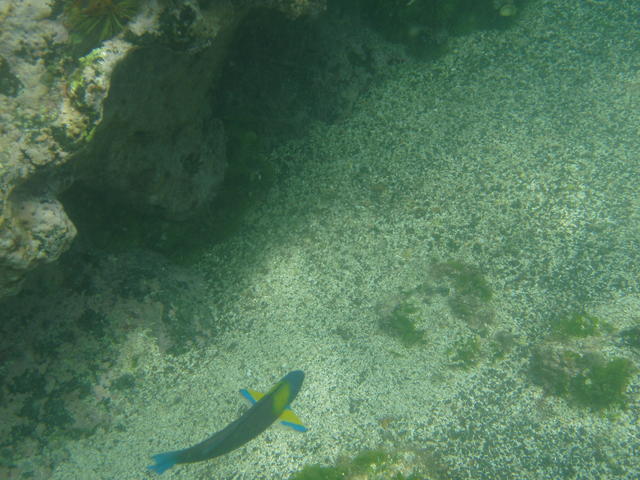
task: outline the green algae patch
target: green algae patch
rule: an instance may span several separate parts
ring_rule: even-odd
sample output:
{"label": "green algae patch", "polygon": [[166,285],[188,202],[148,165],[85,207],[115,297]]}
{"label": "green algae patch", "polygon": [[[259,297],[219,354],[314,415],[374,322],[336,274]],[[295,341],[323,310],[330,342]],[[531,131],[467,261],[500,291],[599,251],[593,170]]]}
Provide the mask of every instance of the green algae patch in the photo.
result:
{"label": "green algae patch", "polygon": [[574,405],[598,411],[608,408],[623,408],[627,405],[629,398],[626,391],[637,369],[631,360],[623,357],[607,359],[597,352],[579,352],[572,349],[547,346],[538,349],[533,355],[530,366],[530,374],[533,381],[544,388],[547,393],[562,397]]}
{"label": "green algae patch", "polygon": [[493,292],[488,282],[481,271],[479,267],[454,260],[437,263],[433,265],[433,272],[436,277],[450,280],[459,295],[470,296],[482,301],[488,301],[493,297]]}
{"label": "green algae patch", "polygon": [[480,339],[476,334],[475,336],[458,340],[449,350],[449,353],[453,366],[465,369],[468,369],[476,365],[480,362],[482,355],[482,348]]}
{"label": "green algae patch", "polygon": [[[378,327],[381,332],[397,339],[407,348],[427,344],[427,332],[417,326],[431,323],[429,317],[433,310],[429,305],[441,302],[445,302],[453,317],[462,320],[473,333],[483,337],[487,336],[488,326],[494,321],[495,313],[492,302],[493,290],[479,267],[455,260],[433,263],[423,275],[424,280],[415,286],[405,288],[378,306]],[[470,358],[479,356],[466,354],[470,349],[461,347],[459,355],[450,350],[449,354],[456,358],[453,363],[468,366],[473,363]]]}
{"label": "green algae patch", "polygon": [[383,464],[390,460],[390,455],[382,450],[367,450],[357,455],[351,462],[351,470],[356,473],[363,473],[373,466]]}
{"label": "green algae patch", "polygon": [[479,267],[454,260],[432,264],[431,272],[436,281],[448,287],[450,291],[447,302],[452,313],[456,317],[466,322],[471,327],[480,328],[492,323],[496,313],[491,306],[490,301],[493,297],[493,290]]}
{"label": "green algae patch", "polygon": [[301,471],[294,474],[289,480],[337,480],[358,477],[376,469],[379,466],[390,460],[390,455],[381,450],[367,450],[362,452],[350,460],[343,460],[334,466],[307,465]]}
{"label": "green algae patch", "polygon": [[597,358],[591,362],[585,372],[580,374],[573,378],[569,387],[569,392],[578,404],[595,410],[599,410],[613,406],[624,407],[628,402],[628,397],[625,392],[636,369],[632,362],[626,358],[616,358],[607,362]]}
{"label": "green algae patch", "polygon": [[640,349],[640,325],[625,329],[621,331],[619,335],[623,343],[628,346],[635,349]]}
{"label": "green algae patch", "polygon": [[364,450],[354,457],[341,458],[335,465],[324,466],[318,465],[308,465],[298,472],[292,475],[289,480],[422,480],[437,480],[451,478],[439,459],[431,453],[424,451],[397,451],[392,453],[380,449]]}
{"label": "green algae patch", "polygon": [[601,335],[603,333],[609,333],[614,329],[606,322],[595,316],[584,312],[577,312],[561,318],[552,326],[553,333],[559,338],[566,339],[571,337],[582,338]]}
{"label": "green algae patch", "polygon": [[489,343],[489,348],[491,352],[491,359],[494,361],[498,361],[505,358],[513,349],[519,343],[517,338],[512,332],[502,330],[495,333]]}
{"label": "green algae patch", "polygon": [[310,465],[304,467],[301,471],[294,474],[289,480],[337,480],[345,478],[345,474],[337,467],[314,465]]}
{"label": "green algae patch", "polygon": [[381,331],[397,339],[404,345],[410,347],[425,343],[424,332],[416,328],[416,319],[419,309],[409,301],[405,300],[397,304],[390,313],[381,317],[379,323],[379,327]]}

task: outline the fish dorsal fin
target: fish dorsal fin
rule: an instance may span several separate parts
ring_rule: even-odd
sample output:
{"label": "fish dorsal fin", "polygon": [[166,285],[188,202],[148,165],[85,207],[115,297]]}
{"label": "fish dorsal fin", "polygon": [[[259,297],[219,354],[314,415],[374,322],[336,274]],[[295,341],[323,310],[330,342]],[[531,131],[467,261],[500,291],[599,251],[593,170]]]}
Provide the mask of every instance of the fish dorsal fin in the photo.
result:
{"label": "fish dorsal fin", "polygon": [[[299,417],[287,406],[278,419],[281,424],[287,427],[300,432],[304,432],[308,430],[302,423]],[[250,389],[241,389],[240,393],[253,405],[259,401],[266,394]]]}

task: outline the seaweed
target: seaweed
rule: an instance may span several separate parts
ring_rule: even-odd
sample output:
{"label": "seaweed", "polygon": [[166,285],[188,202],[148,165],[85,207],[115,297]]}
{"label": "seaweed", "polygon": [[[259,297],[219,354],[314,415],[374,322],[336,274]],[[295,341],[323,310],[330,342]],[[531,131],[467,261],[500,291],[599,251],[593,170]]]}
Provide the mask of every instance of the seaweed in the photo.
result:
{"label": "seaweed", "polygon": [[288,480],[354,480],[358,479],[383,480],[416,480],[429,478],[434,480],[447,478],[451,478],[441,460],[434,454],[426,450],[410,450],[403,453],[411,453],[407,458],[401,451],[390,451],[379,449],[363,450],[353,458],[346,457],[339,460],[335,465],[323,466],[315,464],[306,466],[300,471],[292,475]]}
{"label": "seaweed", "polygon": [[589,314],[585,312],[576,312],[568,315],[559,319],[552,327],[553,330],[557,337],[564,338],[576,337],[581,338],[600,335],[604,331],[612,331],[608,323],[595,316]]}
{"label": "seaweed", "polygon": [[335,480],[358,477],[365,474],[375,466],[382,464],[390,460],[390,455],[382,450],[374,449],[363,451],[350,460],[343,460],[334,466],[309,465],[293,475],[289,480]]}
{"label": "seaweed", "polygon": [[625,329],[621,331],[619,335],[625,345],[636,349],[640,349],[640,325]]}
{"label": "seaweed", "polygon": [[433,269],[434,275],[439,278],[446,278],[452,281],[457,294],[476,298],[484,302],[488,301],[493,297],[493,292],[488,282],[479,268],[456,260],[452,260],[434,264]]}
{"label": "seaweed", "polygon": [[380,319],[379,326],[382,331],[390,335],[399,339],[405,346],[409,347],[425,343],[424,332],[416,328],[413,316],[418,312],[418,308],[414,306],[411,302],[404,300],[396,305],[391,312]]}
{"label": "seaweed", "polygon": [[117,391],[122,391],[131,389],[135,387],[136,383],[136,379],[134,375],[130,374],[123,374],[113,381],[111,385],[112,388]]}
{"label": "seaweed", "polygon": [[289,480],[339,480],[345,478],[345,473],[340,468],[331,466],[307,465],[300,471],[291,476]]}
{"label": "seaweed", "polygon": [[449,282],[451,289],[450,295],[447,301],[453,315],[474,327],[484,327],[493,321],[495,313],[490,304],[494,291],[479,268],[456,260],[432,264],[432,273],[436,280]]}
{"label": "seaweed", "polygon": [[625,407],[628,401],[625,391],[636,369],[632,362],[626,358],[616,358],[609,361],[598,360],[591,362],[586,371],[572,378],[569,391],[577,403],[595,410],[600,410],[612,406]]}
{"label": "seaweed", "polygon": [[366,450],[357,455],[351,462],[350,469],[352,473],[363,473],[374,465],[384,463],[390,459],[389,454],[382,450],[376,449],[372,450]]}
{"label": "seaweed", "polygon": [[496,361],[505,358],[518,343],[516,336],[510,332],[501,330],[495,333],[490,343],[491,355],[492,360]]}
{"label": "seaweed", "polygon": [[3,95],[11,97],[15,97],[24,86],[17,76],[12,71],[7,61],[4,57],[0,56],[0,95]]}
{"label": "seaweed", "polygon": [[586,352],[580,353],[571,349],[558,349],[547,347],[538,350],[533,356],[531,362],[531,376],[534,382],[541,385],[548,393],[565,398],[575,405],[588,408],[597,411],[612,407],[624,408],[629,401],[626,390],[637,369],[631,360],[623,357],[619,357],[608,360],[598,353],[594,352]]}
{"label": "seaweed", "polygon": [[36,369],[29,369],[21,375],[14,378],[7,387],[7,389],[10,393],[25,394],[30,394],[37,399],[46,397],[46,383],[47,385],[46,377]]}
{"label": "seaweed", "polygon": [[461,339],[455,343],[453,347],[449,349],[449,353],[454,366],[459,367],[464,369],[468,369],[478,364],[481,356],[481,344],[478,336],[474,336],[465,339]]}

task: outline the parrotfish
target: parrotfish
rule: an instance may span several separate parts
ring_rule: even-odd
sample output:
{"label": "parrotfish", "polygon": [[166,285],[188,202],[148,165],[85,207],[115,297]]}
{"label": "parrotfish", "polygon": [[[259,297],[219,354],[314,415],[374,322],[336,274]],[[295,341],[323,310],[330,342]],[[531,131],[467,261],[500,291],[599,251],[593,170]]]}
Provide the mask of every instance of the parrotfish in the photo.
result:
{"label": "parrotfish", "polygon": [[176,464],[197,462],[206,460],[229,453],[255,438],[277,420],[286,426],[302,432],[307,430],[289,406],[299,392],[304,379],[304,373],[298,369],[287,374],[265,394],[250,389],[241,389],[240,393],[251,402],[252,406],[237,419],[205,440],[189,448],[157,454],[152,457],[156,463],[148,467],[151,471],[161,474]]}

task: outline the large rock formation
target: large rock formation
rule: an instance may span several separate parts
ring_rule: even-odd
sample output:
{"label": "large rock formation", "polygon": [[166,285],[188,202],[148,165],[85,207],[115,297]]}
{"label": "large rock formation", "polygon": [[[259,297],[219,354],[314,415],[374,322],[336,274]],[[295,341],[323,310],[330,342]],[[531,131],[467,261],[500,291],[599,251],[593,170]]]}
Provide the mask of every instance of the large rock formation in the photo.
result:
{"label": "large rock formation", "polygon": [[[112,12],[81,9],[96,2],[29,0],[22,2],[4,2],[0,8],[0,246],[0,298],[18,292],[25,274],[41,263],[55,261],[70,245],[77,232],[57,198],[66,187],[79,180],[122,201],[127,207],[153,211],[174,219],[184,218],[209,200],[222,180],[226,162],[223,126],[210,103],[227,46],[240,20],[254,8],[275,8],[292,17],[316,13],[324,9],[324,0],[183,0],[176,2],[145,0],[114,0],[120,25],[109,24]],[[89,30],[88,21],[98,22]]]}

